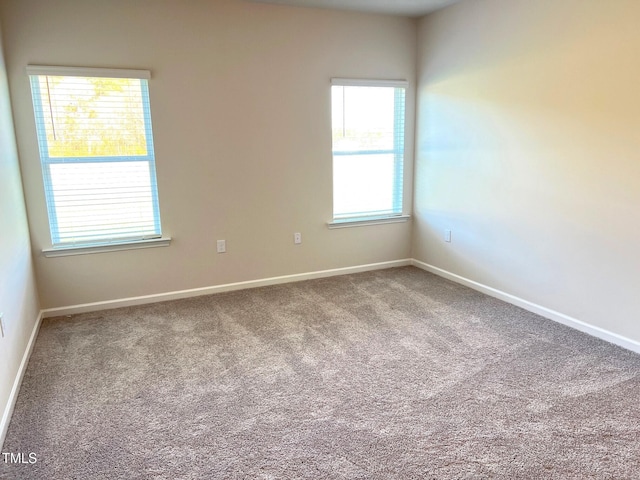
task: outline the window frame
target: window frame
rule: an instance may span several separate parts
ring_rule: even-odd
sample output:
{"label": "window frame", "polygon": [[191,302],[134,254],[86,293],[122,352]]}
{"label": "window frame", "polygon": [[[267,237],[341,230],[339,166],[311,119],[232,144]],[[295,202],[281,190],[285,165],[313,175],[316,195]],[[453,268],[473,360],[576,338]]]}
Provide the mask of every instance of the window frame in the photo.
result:
{"label": "window frame", "polygon": [[[162,235],[157,179],[150,106],[149,88],[148,81],[152,78],[149,70],[91,68],[79,67],[44,66],[28,65],[26,70],[31,86],[31,94],[43,180],[50,236],[52,246],[43,250],[44,256],[54,256],[93,253],[98,253],[113,250],[134,249],[169,245],[171,239]],[[43,76],[53,76],[138,79],[140,84],[146,147],[146,155],[67,157],[53,157],[49,155],[49,146],[47,137],[44,110],[39,80]],[[65,164],[111,164],[120,162],[145,162],[148,168],[154,233],[150,235],[136,235],[110,238],[104,237],[91,241],[68,242],[61,240],[60,227],[58,222],[51,171],[52,165]]]}
{"label": "window frame", "polygon": [[[394,106],[394,142],[393,149],[377,150],[361,150],[343,151],[335,150],[332,142],[332,165],[335,165],[335,156],[378,154],[394,154],[394,176],[392,197],[399,203],[399,207],[389,214],[354,215],[350,216],[346,214],[336,216],[335,205],[332,201],[332,220],[327,223],[329,229],[372,225],[384,223],[391,223],[406,222],[411,216],[405,213],[404,196],[404,185],[406,150],[405,142],[406,132],[406,98],[409,82],[405,80],[386,80],[343,78],[331,78],[331,87],[337,86],[346,87],[383,87],[396,89],[393,95],[397,95],[397,89],[403,88],[402,123],[402,132],[398,135],[397,128],[398,115],[397,111],[398,107],[397,100]],[[335,174],[332,174],[332,195],[335,195]],[[332,116],[331,127],[333,131],[333,107],[331,111]]]}

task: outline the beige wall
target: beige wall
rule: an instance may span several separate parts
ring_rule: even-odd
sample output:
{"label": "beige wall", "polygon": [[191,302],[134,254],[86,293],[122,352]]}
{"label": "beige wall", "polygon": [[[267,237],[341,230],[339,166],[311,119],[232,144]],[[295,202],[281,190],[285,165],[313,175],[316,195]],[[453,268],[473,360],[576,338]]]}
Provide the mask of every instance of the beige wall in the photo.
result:
{"label": "beige wall", "polygon": [[0,39],[0,240],[0,310],[4,315],[5,334],[0,339],[0,446],[1,448],[8,418],[9,397],[31,334],[37,319],[39,308],[32,263],[28,229],[12,118],[2,44]]}
{"label": "beige wall", "polygon": [[[473,0],[459,4],[424,18],[419,25],[418,108],[413,256],[419,260],[640,342],[640,158],[640,27],[640,2],[633,0]],[[452,243],[443,242],[443,230],[452,229]]]}
{"label": "beige wall", "polygon": [[[111,0],[97,3],[83,0],[0,0],[0,13],[4,21],[8,69],[41,299],[44,308],[57,307],[407,258],[410,252],[410,223],[330,230],[325,226],[332,213],[330,113],[330,77],[409,79],[407,145],[413,144],[416,21],[403,18],[257,4],[236,0]],[[45,259],[39,252],[50,243],[28,80],[24,70],[27,64],[134,68],[151,69],[150,91],[163,233],[174,238],[171,247]],[[215,254],[215,239],[227,239],[227,254]],[[409,152],[405,182],[411,186],[413,158]],[[303,245],[293,245],[293,232],[303,233]],[[413,201],[408,187],[405,202],[409,213]]]}
{"label": "beige wall", "polygon": [[[640,8],[636,0],[467,0],[420,20],[416,53],[416,21],[385,16],[254,4],[238,0],[153,0],[93,2],[78,0],[0,0],[8,68],[42,307],[50,308],[400,259],[408,256],[632,339],[640,340],[638,286],[640,225],[636,214],[640,203],[640,96],[639,31],[635,24]],[[49,238],[28,82],[23,69],[28,63],[152,69],[150,85],[163,227],[174,240],[171,247],[49,259],[40,255]],[[411,223],[335,230],[325,228],[331,214],[331,186],[329,77],[405,78],[411,81],[407,146],[412,144],[415,56],[418,60],[418,123],[413,234]],[[215,239],[227,239],[227,254],[215,254]],[[292,233],[303,232],[304,245],[293,246]],[[453,231],[452,243],[442,241],[445,228]],[[406,184],[412,184],[411,168],[407,169]],[[404,203],[412,205],[409,190]]]}

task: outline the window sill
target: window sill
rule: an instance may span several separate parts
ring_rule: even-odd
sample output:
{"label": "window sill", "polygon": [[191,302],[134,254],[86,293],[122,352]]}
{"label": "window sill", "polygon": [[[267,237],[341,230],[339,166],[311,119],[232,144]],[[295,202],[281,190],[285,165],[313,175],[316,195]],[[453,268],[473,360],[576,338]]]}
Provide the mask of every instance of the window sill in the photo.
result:
{"label": "window sill", "polygon": [[365,226],[382,224],[397,223],[401,223],[406,222],[410,219],[410,215],[399,215],[395,216],[391,216],[363,218],[354,218],[335,220],[332,222],[327,223],[328,229],[333,229]]}
{"label": "window sill", "polygon": [[170,237],[157,238],[137,241],[131,241],[101,245],[83,246],[72,246],[56,247],[42,250],[45,257],[54,257],[102,253],[114,251],[148,248],[161,247],[169,246],[171,241]]}

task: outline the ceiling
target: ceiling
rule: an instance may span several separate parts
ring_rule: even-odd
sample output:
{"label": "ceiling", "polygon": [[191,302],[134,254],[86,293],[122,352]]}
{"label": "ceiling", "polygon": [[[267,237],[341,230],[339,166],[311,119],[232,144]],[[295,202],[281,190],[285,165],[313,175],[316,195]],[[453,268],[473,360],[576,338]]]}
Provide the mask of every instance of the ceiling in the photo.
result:
{"label": "ceiling", "polygon": [[460,0],[249,0],[254,2],[279,4],[306,7],[327,8],[359,11],[416,17],[421,16],[443,7],[459,1]]}

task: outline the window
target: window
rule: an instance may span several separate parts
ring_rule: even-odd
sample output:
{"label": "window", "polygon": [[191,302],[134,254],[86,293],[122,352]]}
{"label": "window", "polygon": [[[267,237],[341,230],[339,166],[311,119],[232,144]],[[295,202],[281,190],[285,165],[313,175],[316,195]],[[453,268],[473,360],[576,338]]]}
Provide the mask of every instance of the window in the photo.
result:
{"label": "window", "polygon": [[396,81],[373,81],[332,79],[333,198],[333,224],[391,218],[402,215],[405,106],[405,96],[406,82]]}
{"label": "window", "polygon": [[148,240],[161,237],[161,231],[148,88],[149,71],[142,71],[28,66],[27,71],[30,79],[52,243],[53,248],[98,246]]}

